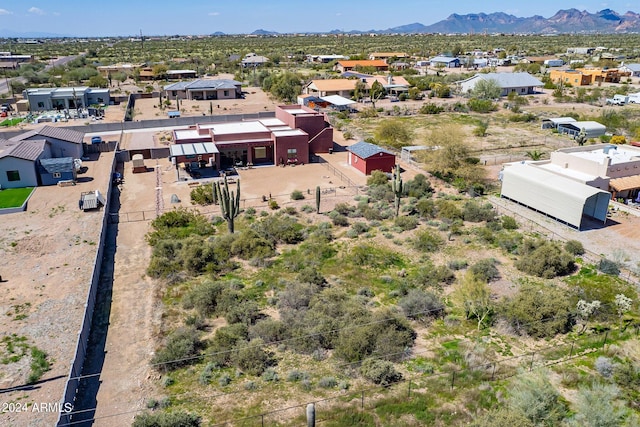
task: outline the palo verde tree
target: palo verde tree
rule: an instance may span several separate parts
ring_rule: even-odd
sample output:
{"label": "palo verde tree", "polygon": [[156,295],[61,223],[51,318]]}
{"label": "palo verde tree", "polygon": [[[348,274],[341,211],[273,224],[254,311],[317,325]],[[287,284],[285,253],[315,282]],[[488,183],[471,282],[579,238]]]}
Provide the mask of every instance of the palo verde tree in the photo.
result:
{"label": "palo verde tree", "polygon": [[391,187],[394,194],[394,198],[395,216],[398,217],[399,213],[400,203],[403,191],[403,182],[400,173],[400,166],[397,164],[394,173],[394,177],[391,183]]}
{"label": "palo verde tree", "polygon": [[215,190],[217,194],[213,199],[216,200],[220,203],[222,216],[227,222],[229,232],[234,234],[234,220],[239,214],[240,210],[239,206],[240,198],[240,181],[237,182],[237,186],[236,193],[229,191],[229,188],[227,179],[225,176],[224,184],[218,183],[214,185]]}

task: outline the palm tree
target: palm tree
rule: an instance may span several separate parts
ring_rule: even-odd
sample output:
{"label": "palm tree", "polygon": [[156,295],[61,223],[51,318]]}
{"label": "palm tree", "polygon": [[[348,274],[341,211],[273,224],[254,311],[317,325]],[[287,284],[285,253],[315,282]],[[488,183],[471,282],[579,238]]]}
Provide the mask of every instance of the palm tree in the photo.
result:
{"label": "palm tree", "polygon": [[537,150],[533,150],[525,153],[525,156],[530,158],[531,160],[536,161],[541,160],[545,153]]}

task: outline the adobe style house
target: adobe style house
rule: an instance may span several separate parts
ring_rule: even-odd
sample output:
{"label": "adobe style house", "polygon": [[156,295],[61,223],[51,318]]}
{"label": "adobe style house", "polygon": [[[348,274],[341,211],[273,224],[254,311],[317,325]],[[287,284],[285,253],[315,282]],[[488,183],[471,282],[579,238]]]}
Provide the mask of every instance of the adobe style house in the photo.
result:
{"label": "adobe style house", "polygon": [[321,79],[317,80],[313,80],[306,85],[303,89],[304,94],[312,95],[317,97],[321,97],[333,95],[337,95],[349,98],[351,97],[358,81],[357,79]]}
{"label": "adobe style house", "polygon": [[180,82],[168,85],[163,88],[167,99],[174,100],[176,99],[201,100],[235,99],[241,98],[242,94],[241,88],[242,83],[234,80],[224,79],[199,79],[192,81]]}
{"label": "adobe style house", "polygon": [[551,70],[550,75],[551,81],[557,84],[565,84],[569,83],[573,86],[585,86],[591,84],[591,76],[576,70]]}
{"label": "adobe style house", "polygon": [[392,58],[401,59],[409,58],[408,54],[404,52],[372,52],[369,56],[370,61],[371,60],[383,60],[388,63],[388,60]]}
{"label": "adobe style house", "polygon": [[349,152],[348,157],[348,164],[352,166],[364,174],[369,175],[375,170],[379,170],[388,173],[392,172],[395,165],[395,155],[392,153],[374,144],[361,141],[346,148]]}
{"label": "adobe style house", "polygon": [[389,65],[383,60],[341,60],[335,65],[334,70],[342,73],[344,72],[353,70],[359,68],[368,68],[372,67],[379,72],[384,71],[388,71]]}
{"label": "adobe style house", "polygon": [[591,84],[601,84],[602,82],[613,83],[619,83],[622,77],[629,77],[632,73],[616,69],[588,68],[579,68],[575,70],[581,72],[584,74],[590,76]]}
{"label": "adobe style house", "polygon": [[300,105],[277,106],[275,118],[236,122],[212,124],[199,124],[183,130],[173,130],[175,145],[170,146],[171,154],[176,164],[195,161],[221,169],[237,165],[271,164],[275,165],[298,164],[309,163],[311,153],[329,152],[333,145],[333,130],[324,114]]}

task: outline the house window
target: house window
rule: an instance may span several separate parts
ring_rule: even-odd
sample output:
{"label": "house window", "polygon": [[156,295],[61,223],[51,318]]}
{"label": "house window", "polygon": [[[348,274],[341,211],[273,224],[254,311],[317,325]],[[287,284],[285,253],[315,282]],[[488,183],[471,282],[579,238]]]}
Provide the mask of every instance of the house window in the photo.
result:
{"label": "house window", "polygon": [[44,102],[38,102],[38,108],[44,108],[45,106]]}
{"label": "house window", "polygon": [[266,147],[256,147],[254,148],[255,158],[262,159],[267,157],[266,152]]}
{"label": "house window", "polygon": [[290,160],[297,159],[297,149],[293,148],[291,148],[287,150],[287,158]]}
{"label": "house window", "polygon": [[99,103],[104,103],[104,102],[103,98],[99,97],[97,99],[98,104]]}
{"label": "house window", "polygon": [[172,91],[172,96],[176,97],[175,96],[177,95],[177,91]]}
{"label": "house window", "polygon": [[58,179],[61,178],[61,173],[59,172],[53,172],[52,175],[54,179]]}
{"label": "house window", "polygon": [[20,176],[19,171],[15,170],[16,171],[6,171],[8,181],[11,182],[20,181]]}
{"label": "house window", "polygon": [[224,92],[223,92],[225,97],[229,96],[229,92],[228,90],[224,90]]}

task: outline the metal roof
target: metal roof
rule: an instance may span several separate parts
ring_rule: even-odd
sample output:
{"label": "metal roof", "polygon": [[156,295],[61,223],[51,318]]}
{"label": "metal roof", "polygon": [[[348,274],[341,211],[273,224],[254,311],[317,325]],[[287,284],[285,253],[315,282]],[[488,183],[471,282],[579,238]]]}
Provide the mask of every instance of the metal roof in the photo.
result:
{"label": "metal roof", "polygon": [[562,123],[563,127],[575,129],[575,130],[579,131],[583,129],[587,132],[590,131],[600,131],[606,130],[606,126],[598,122],[594,121],[574,121],[572,122],[568,122]]}
{"label": "metal roof", "polygon": [[35,136],[42,136],[79,144],[82,144],[84,139],[84,134],[85,133],[62,127],[45,126],[37,130],[32,130],[11,138],[11,140],[20,141],[32,138]]}
{"label": "metal roof", "polygon": [[640,72],[640,64],[635,64],[625,64],[620,67],[625,67],[634,72]]}
{"label": "metal roof", "polygon": [[185,156],[201,155],[206,154],[215,154],[220,153],[214,143],[208,142],[210,143],[201,143],[179,144],[174,144],[170,146],[170,157]]}
{"label": "metal roof", "polygon": [[199,79],[188,82],[179,82],[165,86],[164,85],[164,90],[170,91],[187,90],[201,90],[208,89],[212,90],[223,89],[230,89],[235,90],[237,87],[242,85],[242,83],[234,80],[226,79]]}
{"label": "metal roof", "polygon": [[366,159],[375,155],[382,153],[393,155],[394,154],[374,144],[369,143],[367,142],[361,141],[348,147],[347,146],[347,150],[353,153],[362,159]]}
{"label": "metal roof", "polygon": [[34,161],[41,155],[47,142],[44,140],[25,141],[5,140],[0,140],[0,158],[11,157],[25,160]]}
{"label": "metal roof", "polygon": [[538,86],[543,86],[543,84],[540,80],[525,72],[521,72],[517,73],[496,73],[476,74],[475,78],[480,78],[486,80],[495,80],[501,88],[523,87]]}
{"label": "metal roof", "polygon": [[561,124],[572,123],[577,121],[575,118],[571,117],[561,117],[557,118],[553,118],[543,119],[543,121],[547,121],[552,123],[556,125]]}
{"label": "metal roof", "polygon": [[356,103],[356,102],[350,99],[337,95],[331,95],[329,96],[321,97],[322,100],[330,103],[337,106],[346,106],[351,105]]}
{"label": "metal roof", "polygon": [[441,62],[448,63],[456,61],[456,60],[459,61],[459,59],[455,57],[437,56],[436,56],[432,58],[431,57],[430,62]]}
{"label": "metal roof", "polygon": [[48,173],[65,172],[73,172],[75,167],[74,162],[72,157],[66,157],[62,158],[41,159],[40,162],[41,167]]}

